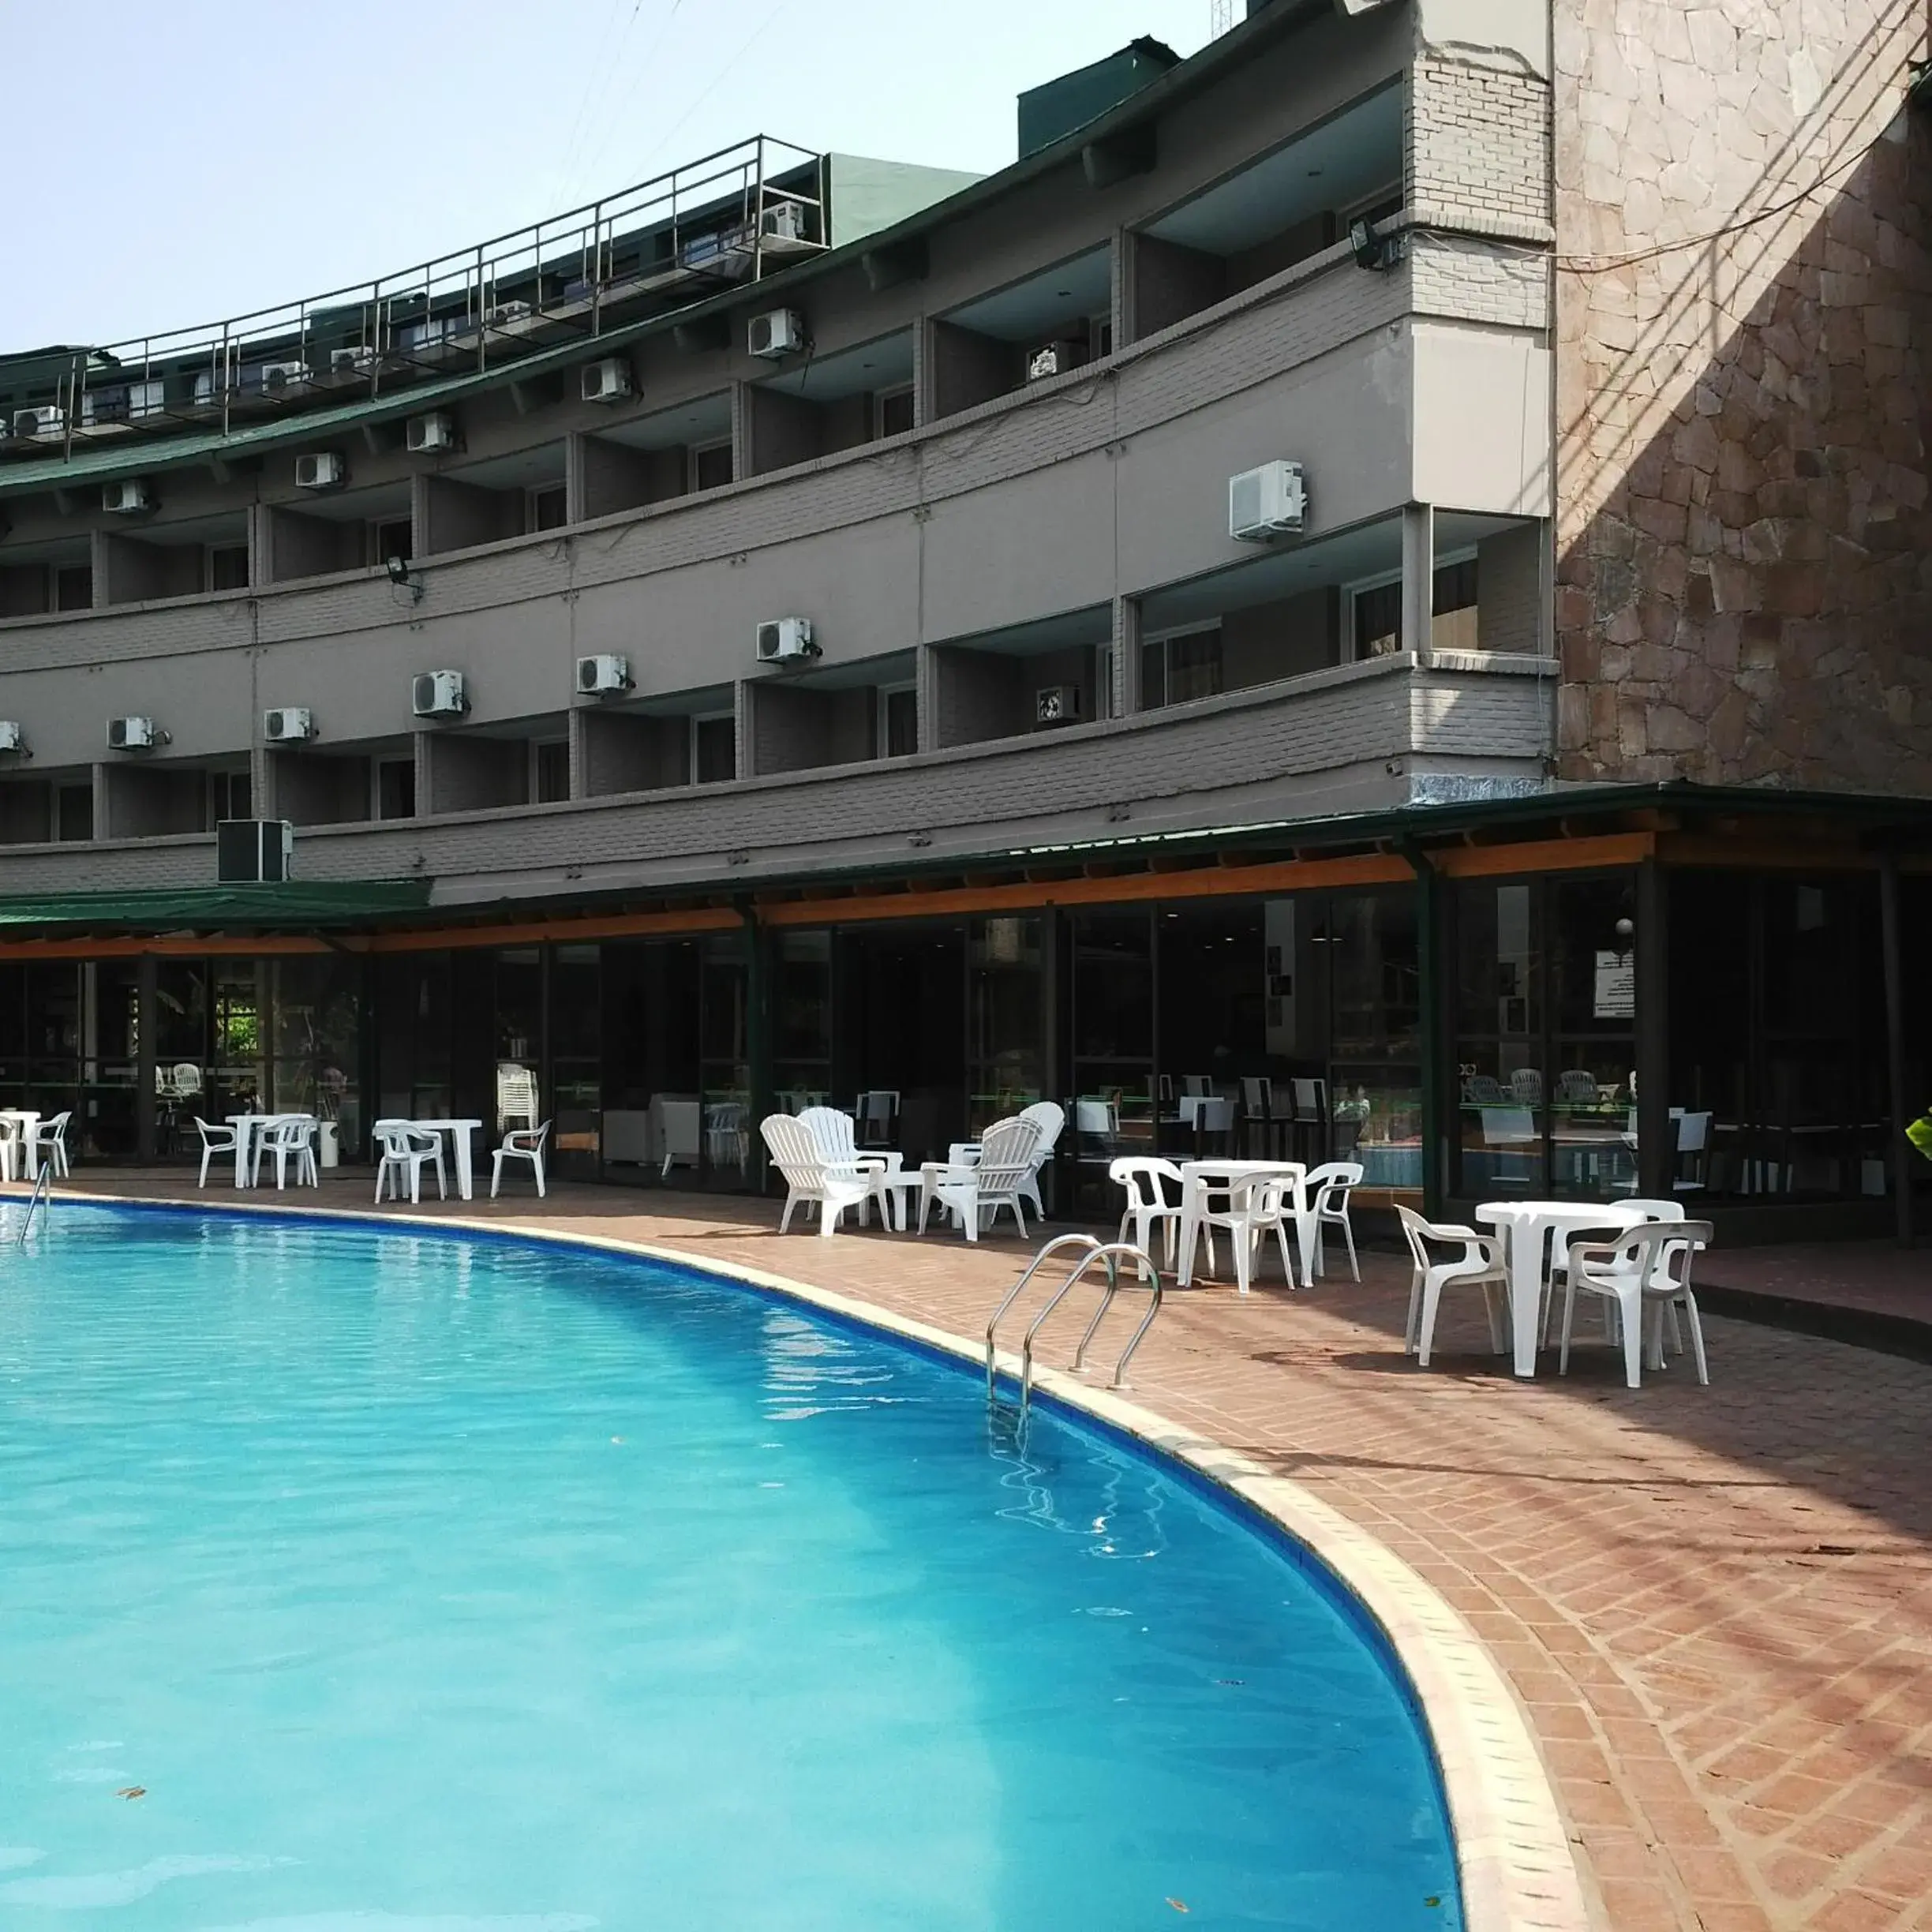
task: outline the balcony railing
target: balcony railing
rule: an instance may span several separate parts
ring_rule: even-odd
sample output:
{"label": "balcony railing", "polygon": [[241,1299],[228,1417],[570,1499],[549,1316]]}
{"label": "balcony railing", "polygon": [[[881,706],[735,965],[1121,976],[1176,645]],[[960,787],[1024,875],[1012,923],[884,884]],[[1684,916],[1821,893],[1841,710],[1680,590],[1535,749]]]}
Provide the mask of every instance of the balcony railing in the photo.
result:
{"label": "balcony railing", "polygon": [[375,281],[195,328],[99,346],[0,361],[0,457],[65,456],[99,440],[193,426],[221,431],[319,400],[369,396],[431,376],[477,372],[695,301],[826,248],[829,238],[822,157],[762,135],[607,197]]}

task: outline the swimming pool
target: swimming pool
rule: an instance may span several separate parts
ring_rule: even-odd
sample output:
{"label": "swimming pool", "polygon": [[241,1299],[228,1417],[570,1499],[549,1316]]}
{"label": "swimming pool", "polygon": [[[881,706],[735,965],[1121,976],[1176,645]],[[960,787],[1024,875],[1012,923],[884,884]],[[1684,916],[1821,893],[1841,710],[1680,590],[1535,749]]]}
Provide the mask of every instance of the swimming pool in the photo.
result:
{"label": "swimming pool", "polygon": [[561,1932],[668,1926],[782,1932],[852,1928],[1436,1927],[1459,1925],[1454,1855],[1432,1759],[1396,1667],[1324,1577],[1175,1471],[1048,1407],[1019,1442],[958,1367],[696,1271],[592,1249],[328,1222],[62,1205],[24,1251],[0,1246],[0,1928],[125,1927],[143,1932]]}

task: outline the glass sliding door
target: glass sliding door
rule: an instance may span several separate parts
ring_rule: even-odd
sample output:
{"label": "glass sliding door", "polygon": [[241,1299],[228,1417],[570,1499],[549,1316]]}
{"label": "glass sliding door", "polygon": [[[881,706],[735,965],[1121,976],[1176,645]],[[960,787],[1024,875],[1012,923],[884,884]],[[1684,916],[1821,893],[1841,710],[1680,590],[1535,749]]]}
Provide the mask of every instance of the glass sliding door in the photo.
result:
{"label": "glass sliding door", "polygon": [[66,1136],[69,1154],[93,1159],[130,1161],[137,1155],[137,1087],[139,1045],[139,964],[131,958],[84,962],[81,968],[82,1017],[82,1088],[78,1114]]}
{"label": "glass sliding door", "polygon": [[1333,894],[1325,917],[1332,999],[1330,1098],[1335,1155],[1361,1162],[1367,1185],[1415,1191],[1423,1185],[1421,1110],[1420,979],[1416,895],[1411,887]]}
{"label": "glass sliding door", "polygon": [[751,1143],[755,1125],[749,1118],[751,1102],[748,1033],[749,972],[746,939],[738,933],[710,935],[699,942],[700,981],[698,1024],[700,1044],[699,1091],[702,1144],[699,1173],[706,1182],[736,1189],[746,1185],[751,1170]]}
{"label": "glass sliding door", "polygon": [[829,930],[778,931],[772,941],[773,1040],[772,1043],[774,1099],[779,1110],[796,1114],[807,1106],[824,1104],[832,1097],[833,938]]}
{"label": "glass sliding door", "polygon": [[1045,922],[1039,915],[1004,915],[975,919],[968,924],[967,945],[968,1003],[967,1132],[975,1136],[993,1122],[1046,1097],[1046,987],[1044,964]]}
{"label": "glass sliding door", "polygon": [[1074,913],[1066,921],[1072,1008],[1069,1130],[1079,1204],[1084,1209],[1103,1208],[1118,1199],[1106,1174],[1111,1159],[1121,1154],[1150,1155],[1155,1148],[1155,1116],[1154,919],[1148,912]]}
{"label": "glass sliding door", "polygon": [[596,1178],[601,1165],[602,1099],[601,951],[597,945],[567,945],[552,947],[550,958],[549,1044],[552,1159],[558,1173],[586,1178]]}

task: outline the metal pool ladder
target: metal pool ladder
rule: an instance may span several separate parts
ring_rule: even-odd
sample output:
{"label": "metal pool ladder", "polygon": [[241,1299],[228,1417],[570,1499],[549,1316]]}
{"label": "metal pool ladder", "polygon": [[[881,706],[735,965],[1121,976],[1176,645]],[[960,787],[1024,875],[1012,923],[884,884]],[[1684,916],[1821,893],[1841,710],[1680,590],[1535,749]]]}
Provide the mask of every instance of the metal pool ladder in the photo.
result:
{"label": "metal pool ladder", "polygon": [[16,1245],[24,1248],[32,1225],[36,1207],[41,1208],[43,1222],[46,1216],[46,1204],[51,1195],[53,1166],[51,1160],[41,1166]]}
{"label": "metal pool ladder", "polygon": [[[1024,1416],[1031,1401],[1035,1340],[1042,1326],[1097,1262],[1105,1264],[1106,1284],[1100,1303],[1082,1335],[1070,1367],[1076,1372],[1082,1368],[1087,1350],[1121,1288],[1122,1263],[1129,1264],[1129,1286],[1149,1295],[1148,1309],[1118,1358],[1109,1387],[1118,1391],[1130,1388],[1125,1375],[1130,1361],[1160,1310],[1163,1293],[1158,1269],[1145,1250],[1125,1241],[1103,1243],[1091,1234],[1069,1234],[1051,1239],[1041,1248],[996,1310],[987,1328],[986,1365],[988,1399],[994,1398],[996,1376],[996,1335],[999,1324],[1044,1264],[1058,1252],[1076,1249],[1080,1253],[1065,1279],[1048,1297],[1025,1330],[1021,1348],[1020,1409]],[[1150,1281],[1144,1284],[1140,1276],[1144,1266]]]}

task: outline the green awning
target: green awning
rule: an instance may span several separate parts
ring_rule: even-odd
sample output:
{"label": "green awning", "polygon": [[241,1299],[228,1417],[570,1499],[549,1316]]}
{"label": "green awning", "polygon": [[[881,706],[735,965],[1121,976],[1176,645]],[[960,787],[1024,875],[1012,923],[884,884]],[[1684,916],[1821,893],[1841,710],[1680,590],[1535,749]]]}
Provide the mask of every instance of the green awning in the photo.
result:
{"label": "green awning", "polygon": [[358,925],[384,916],[420,911],[429,903],[429,879],[361,881],[330,881],[0,897],[0,928],[13,931],[69,928],[129,932],[264,930],[310,931],[320,927]]}

